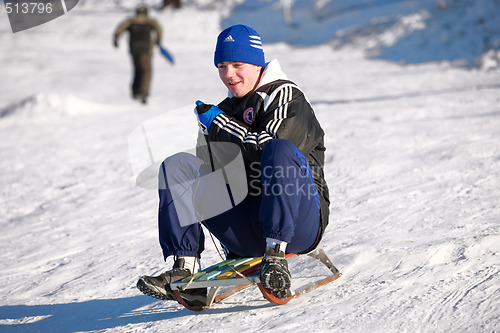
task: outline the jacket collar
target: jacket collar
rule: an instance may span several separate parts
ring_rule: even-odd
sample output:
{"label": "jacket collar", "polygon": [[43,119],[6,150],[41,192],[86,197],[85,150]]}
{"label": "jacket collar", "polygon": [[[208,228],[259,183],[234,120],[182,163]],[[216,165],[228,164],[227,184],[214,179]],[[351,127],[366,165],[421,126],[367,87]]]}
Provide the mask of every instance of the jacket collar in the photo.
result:
{"label": "jacket collar", "polygon": [[269,83],[273,82],[277,80],[286,80],[287,78],[286,74],[282,71],[281,67],[277,59],[273,59],[273,60],[266,64],[257,87],[257,89]]}
{"label": "jacket collar", "polygon": [[[255,90],[269,83],[273,82],[277,80],[286,80],[287,78],[286,74],[282,70],[280,65],[277,59],[274,59],[266,64],[261,75],[260,80],[257,85]],[[228,90],[228,97],[233,98],[232,94]]]}

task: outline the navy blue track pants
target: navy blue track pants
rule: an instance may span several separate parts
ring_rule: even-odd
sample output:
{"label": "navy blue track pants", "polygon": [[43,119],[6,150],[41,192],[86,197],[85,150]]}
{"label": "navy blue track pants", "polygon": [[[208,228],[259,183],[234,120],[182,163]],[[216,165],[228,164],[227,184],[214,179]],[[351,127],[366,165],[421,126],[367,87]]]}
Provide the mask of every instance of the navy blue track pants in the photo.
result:
{"label": "navy blue track pants", "polygon": [[[315,187],[310,168],[305,157],[289,140],[275,139],[267,144],[261,157],[260,170],[262,185],[260,198],[247,198],[231,209],[201,222],[228,250],[239,256],[262,256],[266,246],[266,238],[278,239],[288,243],[286,251],[289,253],[305,251],[313,245],[317,237],[320,223],[320,208],[319,197]],[[196,178],[203,174],[203,170],[209,169],[202,160],[188,153],[180,153],[166,159],[160,168],[160,181],[166,185],[159,189],[160,198],[158,219],[160,244],[165,258],[172,255],[199,257],[204,248],[204,234],[199,222],[181,226],[178,209],[184,209],[173,204],[172,194],[165,174],[166,170],[178,170],[176,177]],[[182,212],[181,214],[190,214],[190,212]]]}

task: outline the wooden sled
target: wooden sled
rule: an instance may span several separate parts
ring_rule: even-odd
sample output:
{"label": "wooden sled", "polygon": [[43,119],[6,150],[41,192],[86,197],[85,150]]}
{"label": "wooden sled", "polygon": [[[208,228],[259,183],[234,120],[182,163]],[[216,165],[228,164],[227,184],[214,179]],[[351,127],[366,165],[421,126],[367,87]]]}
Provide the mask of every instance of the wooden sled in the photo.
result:
{"label": "wooden sled", "polygon": [[[182,280],[175,282],[170,285],[179,303],[188,309],[195,311],[200,311],[217,303],[242,290],[252,286],[257,285],[265,299],[272,303],[281,305],[308,292],[337,279],[342,275],[329,259],[325,253],[321,248],[317,249],[307,254],[307,256],[314,258],[326,266],[332,274],[327,277],[307,286],[306,288],[296,293],[290,292],[289,296],[285,298],[278,298],[273,295],[270,290],[264,288],[260,282],[259,271],[262,257],[239,258],[219,263]],[[182,291],[196,288],[207,288],[207,297],[206,304],[201,306],[193,306],[188,304],[182,297]],[[290,261],[302,255],[292,254],[287,254],[286,258]],[[230,287],[230,289],[220,294],[218,294],[222,287]]]}

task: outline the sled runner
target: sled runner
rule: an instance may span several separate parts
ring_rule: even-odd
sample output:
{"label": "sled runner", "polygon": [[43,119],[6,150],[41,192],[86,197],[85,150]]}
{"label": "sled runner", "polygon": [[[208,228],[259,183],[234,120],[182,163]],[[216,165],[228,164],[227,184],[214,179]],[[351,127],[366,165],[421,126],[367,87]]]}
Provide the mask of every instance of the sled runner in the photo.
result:
{"label": "sled runner", "polygon": [[[220,302],[230,296],[246,288],[257,285],[264,298],[270,302],[276,304],[286,304],[291,300],[332,281],[336,280],[342,275],[329,259],[323,250],[319,248],[307,254],[307,255],[319,261],[329,269],[331,275],[327,277],[309,285],[303,290],[296,292],[290,291],[286,298],[278,298],[273,295],[270,290],[264,288],[260,282],[259,271],[262,257],[239,258],[219,263],[184,279],[170,284],[171,287],[179,303],[191,310],[196,311],[200,311],[207,307]],[[207,298],[206,305],[200,306],[189,305],[182,297],[182,291],[196,288],[207,288]],[[292,254],[287,254],[286,257],[289,262],[302,255]],[[219,291],[224,287],[230,287],[228,290],[218,295]]]}

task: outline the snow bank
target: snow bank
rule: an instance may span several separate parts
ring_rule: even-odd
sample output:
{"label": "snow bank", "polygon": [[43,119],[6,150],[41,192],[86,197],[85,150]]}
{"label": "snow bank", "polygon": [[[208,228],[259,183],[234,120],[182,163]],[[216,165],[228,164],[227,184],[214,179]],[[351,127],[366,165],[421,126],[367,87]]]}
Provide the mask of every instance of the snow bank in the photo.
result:
{"label": "snow bank", "polygon": [[111,106],[89,101],[72,95],[66,96],[55,94],[38,93],[7,106],[0,110],[0,119],[17,119],[23,121],[31,120],[38,121],[45,119],[48,121],[52,121],[57,118],[64,116],[75,116],[83,114],[100,113],[105,112],[116,111],[116,108]]}

